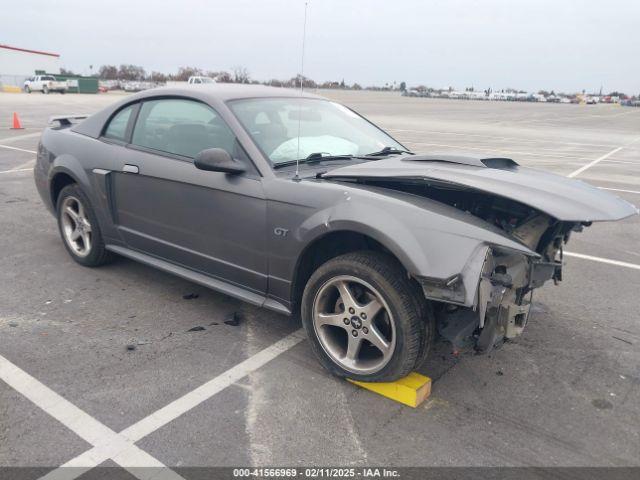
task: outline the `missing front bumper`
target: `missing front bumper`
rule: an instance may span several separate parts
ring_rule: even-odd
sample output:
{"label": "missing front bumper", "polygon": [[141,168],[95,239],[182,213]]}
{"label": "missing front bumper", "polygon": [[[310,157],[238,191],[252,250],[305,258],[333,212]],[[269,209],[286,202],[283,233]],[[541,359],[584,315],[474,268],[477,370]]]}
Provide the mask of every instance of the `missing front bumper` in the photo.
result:
{"label": "missing front bumper", "polygon": [[493,250],[489,250],[484,259],[478,281],[476,300],[473,306],[464,308],[444,298],[443,291],[447,292],[449,298],[456,297],[461,298],[464,292],[454,290],[463,286],[463,282],[439,283],[431,282],[428,289],[422,284],[424,290],[432,295],[436,293],[440,295],[440,301],[451,304],[440,309],[438,316],[438,325],[439,333],[457,348],[473,346],[480,352],[487,352],[507,339],[513,338],[522,334],[529,320],[531,306],[532,290],[541,286],[548,280],[560,278],[561,262],[547,262],[518,253]]}

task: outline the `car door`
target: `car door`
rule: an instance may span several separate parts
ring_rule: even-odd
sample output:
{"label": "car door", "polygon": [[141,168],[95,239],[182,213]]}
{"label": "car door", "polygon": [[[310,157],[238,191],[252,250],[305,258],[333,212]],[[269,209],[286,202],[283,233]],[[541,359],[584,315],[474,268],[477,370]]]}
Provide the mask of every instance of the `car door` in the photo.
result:
{"label": "car door", "polygon": [[[113,193],[117,228],[128,247],[152,255],[260,293],[267,291],[267,257],[265,253],[266,203],[260,178],[229,127],[211,107],[200,102],[181,98],[164,98],[144,101],[140,106],[130,142],[119,157],[113,180]],[[194,165],[193,156],[208,148],[223,148],[239,160],[247,163],[247,172],[237,175],[198,170]]]}

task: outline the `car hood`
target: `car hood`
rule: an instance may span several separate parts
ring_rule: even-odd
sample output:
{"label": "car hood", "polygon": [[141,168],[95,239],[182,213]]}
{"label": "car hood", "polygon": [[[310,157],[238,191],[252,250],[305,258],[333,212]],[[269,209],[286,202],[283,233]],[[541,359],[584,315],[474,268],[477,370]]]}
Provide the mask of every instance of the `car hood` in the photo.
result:
{"label": "car hood", "polygon": [[366,162],[333,169],[321,175],[323,179],[346,180],[370,179],[379,181],[387,179],[423,179],[428,183],[462,187],[508,198],[530,206],[562,221],[576,221],[585,222],[618,220],[638,213],[638,208],[618,197],[581,181],[534,169],[521,166],[509,158],[490,158],[448,155],[438,155],[410,155]]}

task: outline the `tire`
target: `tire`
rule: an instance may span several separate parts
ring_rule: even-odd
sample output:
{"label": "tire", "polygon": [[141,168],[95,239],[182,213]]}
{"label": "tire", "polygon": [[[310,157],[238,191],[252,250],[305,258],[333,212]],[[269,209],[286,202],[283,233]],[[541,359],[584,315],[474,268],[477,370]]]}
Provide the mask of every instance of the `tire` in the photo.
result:
{"label": "tire", "polygon": [[81,265],[89,267],[95,267],[107,263],[113,259],[113,254],[106,250],[98,222],[89,199],[77,184],[70,184],[62,189],[57,199],[56,208],[59,231],[65,247],[72,258]]}
{"label": "tire", "polygon": [[42,89],[43,94],[49,94],[49,88],[47,86],[43,86],[43,91]]}
{"label": "tire", "polygon": [[328,261],[317,269],[308,281],[303,294],[301,305],[302,322],[314,352],[323,366],[334,375],[367,382],[394,381],[407,375],[425,359],[431,346],[435,324],[433,313],[418,288],[411,283],[401,265],[391,256],[379,252],[361,251],[342,255]]}
{"label": "tire", "polygon": [[32,91],[30,87],[28,86],[26,86],[25,89],[26,93],[30,94]]}

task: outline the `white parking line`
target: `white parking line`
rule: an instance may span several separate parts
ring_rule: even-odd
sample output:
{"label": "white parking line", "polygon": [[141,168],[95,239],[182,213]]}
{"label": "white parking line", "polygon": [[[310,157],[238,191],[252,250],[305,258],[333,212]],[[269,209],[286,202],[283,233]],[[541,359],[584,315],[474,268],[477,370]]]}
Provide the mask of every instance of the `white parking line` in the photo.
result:
{"label": "white parking line", "polygon": [[621,150],[624,148],[629,146],[639,141],[640,137],[639,137],[634,140],[626,144],[616,148],[609,152],[567,175],[567,177],[572,178],[576,176],[595,165]]}
{"label": "white parking line", "polygon": [[13,169],[4,171],[0,171],[0,174],[12,173],[19,172],[29,171],[33,171],[33,168],[15,168],[17,169]]}
{"label": "white parking line", "polygon": [[25,139],[37,137],[40,137],[43,133],[39,131],[39,132],[21,135],[16,136],[12,136],[0,139],[3,143],[18,141]]}
{"label": "white parking line", "polygon": [[[87,466],[93,467],[109,459],[113,459],[122,466],[150,466],[141,458],[136,456],[136,452],[130,448],[118,448],[123,441],[141,451],[133,444],[189,411],[247,375],[258,369],[299,343],[305,338],[303,329],[300,329],[264,349],[216,377],[127,428],[106,441],[99,444],[92,443],[94,447],[45,475],[41,480],[57,480],[62,478],[69,480],[76,478],[86,471]],[[70,469],[66,467],[85,467],[85,469]],[[136,471],[135,475],[139,476],[140,472]]]}
{"label": "white parking line", "polygon": [[34,154],[37,154],[37,152],[32,150],[24,149],[16,147],[5,145],[0,144],[0,148],[3,148],[18,151]]}
{"label": "white parking line", "polygon": [[[136,446],[130,441],[115,432],[49,388],[2,356],[0,356],[0,378],[10,386],[48,414],[57,420],[85,441],[95,446],[94,448],[108,453],[108,458],[113,458],[117,463],[121,457],[126,459],[128,463],[118,463],[135,476],[137,474],[129,468],[142,466],[149,467],[163,468],[174,474],[167,473],[167,478],[182,479],[182,477],[171,471],[159,461]],[[96,458],[85,458],[84,463],[76,466],[87,469],[96,466],[101,462],[95,463]],[[75,473],[84,473],[79,469]],[[61,478],[59,475],[50,478]]]}
{"label": "white parking line", "polygon": [[631,190],[621,189],[612,188],[604,187],[597,187],[600,189],[611,191],[623,192],[628,193],[640,194],[640,191]]}
{"label": "white parking line", "polygon": [[566,256],[572,257],[589,260],[597,262],[609,264],[628,268],[640,270],[640,265],[621,261],[615,260],[599,257],[588,255],[565,251],[562,253]]}
{"label": "white parking line", "polygon": [[572,178],[578,175],[588,169],[612,155],[625,148],[621,146],[616,148],[587,164],[572,172],[567,175],[567,177]]}

